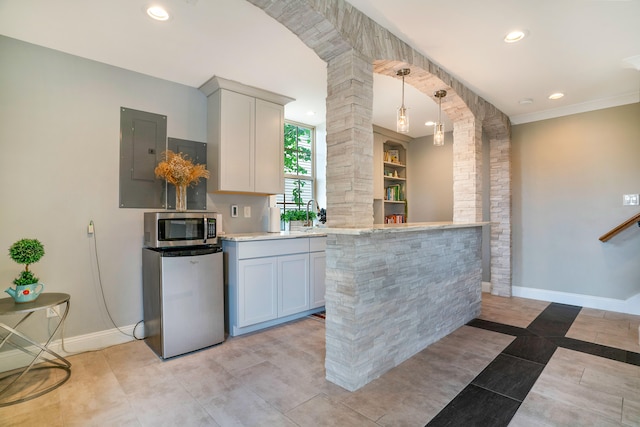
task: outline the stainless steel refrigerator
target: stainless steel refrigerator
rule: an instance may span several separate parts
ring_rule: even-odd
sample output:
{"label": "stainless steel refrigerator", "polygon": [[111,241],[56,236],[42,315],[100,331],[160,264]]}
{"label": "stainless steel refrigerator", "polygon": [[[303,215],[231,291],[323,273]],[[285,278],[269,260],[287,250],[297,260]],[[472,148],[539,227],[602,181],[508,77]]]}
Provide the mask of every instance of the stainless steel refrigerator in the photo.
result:
{"label": "stainless steel refrigerator", "polygon": [[202,247],[170,248],[143,248],[143,294],[145,341],[158,356],[165,359],[224,342],[224,300],[223,277],[223,254],[220,247],[215,246]]}

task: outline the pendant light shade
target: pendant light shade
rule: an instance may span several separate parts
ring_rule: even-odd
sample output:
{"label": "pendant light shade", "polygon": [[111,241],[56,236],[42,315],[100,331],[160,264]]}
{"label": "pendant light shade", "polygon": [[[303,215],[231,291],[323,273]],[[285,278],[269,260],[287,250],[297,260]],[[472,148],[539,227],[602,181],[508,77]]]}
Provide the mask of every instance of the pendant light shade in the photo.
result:
{"label": "pendant light shade", "polygon": [[434,126],[434,146],[444,146],[444,125],[441,119],[441,106],[442,98],[446,96],[447,94],[446,90],[438,90],[433,95],[439,99],[439,107],[438,120]]}
{"label": "pendant light shade", "polygon": [[437,123],[435,124],[434,135],[434,145],[437,146],[443,146],[444,144],[444,125],[441,123]]}
{"label": "pendant light shade", "polygon": [[402,76],[402,103],[400,107],[397,112],[397,133],[409,133],[409,117],[407,111],[407,109],[404,104],[404,77],[410,73],[410,69],[404,68],[397,71],[396,73],[398,76]]}

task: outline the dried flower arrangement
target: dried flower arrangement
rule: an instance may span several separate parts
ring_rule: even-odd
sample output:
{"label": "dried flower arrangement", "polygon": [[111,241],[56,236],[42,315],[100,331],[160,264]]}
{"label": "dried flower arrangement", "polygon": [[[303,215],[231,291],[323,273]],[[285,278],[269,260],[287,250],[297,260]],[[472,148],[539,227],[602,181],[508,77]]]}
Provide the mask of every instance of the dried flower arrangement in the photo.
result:
{"label": "dried flower arrangement", "polygon": [[163,178],[169,183],[174,185],[176,189],[176,202],[175,209],[178,211],[187,211],[187,196],[186,187],[198,183],[201,178],[209,179],[209,173],[206,169],[205,165],[199,164],[194,165],[191,160],[187,159],[185,154],[181,153],[175,153],[170,150],[166,150],[163,154],[164,159],[154,170],[156,177]]}
{"label": "dried flower arrangement", "polygon": [[160,162],[154,170],[156,177],[165,179],[170,183],[176,186],[186,186],[199,183],[200,178],[209,179],[209,171],[206,170],[205,165],[199,164],[194,165],[191,160],[187,159],[185,154],[181,153],[175,153],[170,150],[163,152],[164,161]]}

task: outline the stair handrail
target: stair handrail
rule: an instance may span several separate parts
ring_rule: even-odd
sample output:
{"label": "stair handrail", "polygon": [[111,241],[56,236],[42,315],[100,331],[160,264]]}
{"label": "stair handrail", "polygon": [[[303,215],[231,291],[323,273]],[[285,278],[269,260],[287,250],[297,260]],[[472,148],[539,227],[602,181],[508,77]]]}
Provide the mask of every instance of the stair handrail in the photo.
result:
{"label": "stair handrail", "polygon": [[640,226],[640,213],[639,213],[624,222],[609,231],[600,237],[599,238],[600,241],[605,242],[607,241],[634,223],[638,222]]}

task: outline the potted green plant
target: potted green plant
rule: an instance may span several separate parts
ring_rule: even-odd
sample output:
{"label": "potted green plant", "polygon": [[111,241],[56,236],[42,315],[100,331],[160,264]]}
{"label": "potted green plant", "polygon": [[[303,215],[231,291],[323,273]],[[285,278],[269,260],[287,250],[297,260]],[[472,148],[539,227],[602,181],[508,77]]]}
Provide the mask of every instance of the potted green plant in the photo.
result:
{"label": "potted green plant", "polygon": [[[296,209],[287,211],[281,214],[281,220],[290,224],[290,231],[304,227],[307,220],[307,211],[303,209]],[[316,218],[316,212],[310,209],[308,213],[310,222]]]}
{"label": "potted green plant", "polygon": [[18,277],[12,281],[16,288],[9,288],[5,290],[17,303],[21,303],[34,301],[44,289],[44,284],[38,283],[39,279],[29,269],[29,265],[38,262],[45,253],[43,244],[36,239],[21,239],[14,243],[9,249],[9,255],[15,262],[25,265],[25,270],[20,273]]}

